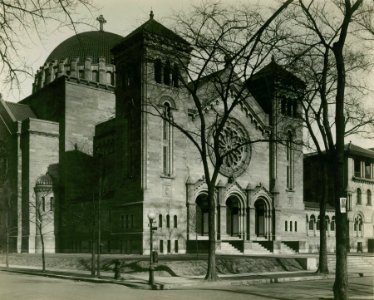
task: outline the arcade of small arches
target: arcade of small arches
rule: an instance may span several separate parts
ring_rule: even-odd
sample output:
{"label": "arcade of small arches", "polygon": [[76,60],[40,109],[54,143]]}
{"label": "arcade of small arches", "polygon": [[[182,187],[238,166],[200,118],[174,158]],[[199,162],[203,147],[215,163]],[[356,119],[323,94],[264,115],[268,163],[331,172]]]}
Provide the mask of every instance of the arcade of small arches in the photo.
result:
{"label": "arcade of small arches", "polygon": [[[256,197],[252,205],[247,205],[243,196],[237,193],[229,193],[217,206],[216,216],[217,236],[217,240],[271,240],[273,236],[273,221],[271,203],[271,198],[262,196]],[[206,192],[200,192],[195,199],[195,203],[189,203],[188,207],[190,216],[189,221],[189,229],[190,239],[207,239],[209,232],[209,213],[208,196]]]}
{"label": "arcade of small arches", "polygon": [[[316,215],[312,214],[306,216],[307,228],[307,235],[310,236],[315,236],[320,231],[321,223],[320,217],[319,214],[316,218]],[[352,223],[353,223],[353,230],[356,236],[363,236],[363,219],[362,214],[358,213],[356,215],[351,222]],[[329,217],[331,216],[326,215],[325,217],[326,231],[328,236],[334,232],[335,232],[336,228],[335,216]]]}

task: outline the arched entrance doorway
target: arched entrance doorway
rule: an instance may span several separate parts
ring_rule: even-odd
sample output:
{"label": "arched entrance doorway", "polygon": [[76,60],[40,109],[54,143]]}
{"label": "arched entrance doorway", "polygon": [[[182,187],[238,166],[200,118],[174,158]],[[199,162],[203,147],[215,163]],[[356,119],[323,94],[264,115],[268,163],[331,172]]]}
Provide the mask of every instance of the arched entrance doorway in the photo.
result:
{"label": "arched entrance doorway", "polygon": [[256,201],[255,206],[255,234],[259,237],[265,237],[266,235],[266,211],[267,213],[266,205],[265,201],[262,199],[260,199]]}
{"label": "arched entrance doorway", "polygon": [[226,230],[228,235],[233,236],[239,236],[240,232],[239,224],[240,220],[239,219],[240,203],[238,198],[234,196],[227,198],[226,205]]}
{"label": "arched entrance doorway", "polygon": [[208,235],[209,231],[209,209],[207,196],[206,194],[202,194],[197,197],[196,202],[196,230],[197,234],[204,235]]}

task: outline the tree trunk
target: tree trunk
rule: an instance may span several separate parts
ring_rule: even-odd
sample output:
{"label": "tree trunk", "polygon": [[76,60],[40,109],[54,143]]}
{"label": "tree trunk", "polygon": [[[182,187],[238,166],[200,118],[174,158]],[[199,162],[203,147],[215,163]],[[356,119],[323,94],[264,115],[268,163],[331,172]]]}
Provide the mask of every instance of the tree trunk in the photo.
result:
{"label": "tree trunk", "polygon": [[327,249],[327,239],[326,235],[327,229],[327,224],[325,220],[326,218],[326,206],[328,199],[329,194],[328,193],[329,188],[328,175],[328,170],[327,161],[325,161],[325,157],[320,157],[320,165],[322,172],[322,184],[321,189],[322,187],[320,202],[320,237],[319,260],[319,264],[317,272],[323,274],[328,274],[329,272],[328,268]]}
{"label": "tree trunk", "polygon": [[44,237],[43,236],[42,229],[40,228],[39,230],[41,242],[42,248],[42,271],[45,272],[46,270],[45,253]]}
{"label": "tree trunk", "polygon": [[209,216],[209,239],[208,266],[207,273],[205,277],[206,280],[214,281],[218,279],[216,268],[216,231],[215,212],[216,208],[214,195],[215,193],[215,188],[212,183],[208,188],[208,194]]}
{"label": "tree trunk", "polygon": [[9,268],[9,211],[7,211],[6,216],[6,268]]}

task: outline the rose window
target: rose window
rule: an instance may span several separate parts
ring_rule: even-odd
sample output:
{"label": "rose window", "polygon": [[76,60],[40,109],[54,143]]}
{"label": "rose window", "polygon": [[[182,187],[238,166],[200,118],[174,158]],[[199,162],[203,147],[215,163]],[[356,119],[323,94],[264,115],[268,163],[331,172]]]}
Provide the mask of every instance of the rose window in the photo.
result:
{"label": "rose window", "polygon": [[[219,172],[228,177],[241,175],[245,170],[249,163],[251,155],[251,148],[249,142],[250,140],[247,132],[243,125],[238,121],[234,119],[230,118],[227,122],[219,137],[219,149],[220,155],[224,156],[223,159],[223,163]],[[213,164],[215,161],[215,157],[212,151],[210,154]]]}

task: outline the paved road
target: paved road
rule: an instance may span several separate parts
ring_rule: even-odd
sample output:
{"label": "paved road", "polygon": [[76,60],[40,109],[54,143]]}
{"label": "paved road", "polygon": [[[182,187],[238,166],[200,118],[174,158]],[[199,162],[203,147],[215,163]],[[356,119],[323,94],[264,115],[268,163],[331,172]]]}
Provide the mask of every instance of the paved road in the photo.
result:
{"label": "paved road", "polygon": [[[318,299],[321,297],[327,297],[332,295],[331,291],[332,281],[328,280],[310,281],[287,283],[272,284],[251,286],[227,286],[223,285],[210,290],[204,289],[171,290],[159,291],[138,290],[114,284],[99,284],[26,275],[12,273],[0,272],[0,300],[7,300],[84,300],[88,299],[93,300],[97,299],[104,300],[118,300],[120,299],[131,300],[135,299],[176,300],[224,300],[228,299],[243,300],[285,299],[289,300],[294,299]],[[351,299],[374,299],[374,292],[373,288],[374,284],[372,276],[362,278],[351,278],[350,283]]]}

